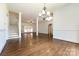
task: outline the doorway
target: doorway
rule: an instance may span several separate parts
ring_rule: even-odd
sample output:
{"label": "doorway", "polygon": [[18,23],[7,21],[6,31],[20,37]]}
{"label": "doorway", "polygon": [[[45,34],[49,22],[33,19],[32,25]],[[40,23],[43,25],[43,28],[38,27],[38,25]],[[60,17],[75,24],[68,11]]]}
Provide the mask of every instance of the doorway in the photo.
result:
{"label": "doorway", "polygon": [[53,36],[53,29],[52,24],[48,24],[48,38],[51,38],[52,40]]}

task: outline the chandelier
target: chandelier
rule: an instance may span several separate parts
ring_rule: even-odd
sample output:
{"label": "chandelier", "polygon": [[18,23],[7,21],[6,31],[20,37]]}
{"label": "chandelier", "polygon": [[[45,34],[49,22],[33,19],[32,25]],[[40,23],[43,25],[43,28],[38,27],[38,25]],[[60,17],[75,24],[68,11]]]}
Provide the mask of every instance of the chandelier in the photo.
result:
{"label": "chandelier", "polygon": [[39,13],[39,17],[40,17],[44,20],[48,20],[48,21],[52,19],[53,13],[51,13],[48,11],[47,10],[46,5],[45,7],[45,2],[44,5],[43,10]]}

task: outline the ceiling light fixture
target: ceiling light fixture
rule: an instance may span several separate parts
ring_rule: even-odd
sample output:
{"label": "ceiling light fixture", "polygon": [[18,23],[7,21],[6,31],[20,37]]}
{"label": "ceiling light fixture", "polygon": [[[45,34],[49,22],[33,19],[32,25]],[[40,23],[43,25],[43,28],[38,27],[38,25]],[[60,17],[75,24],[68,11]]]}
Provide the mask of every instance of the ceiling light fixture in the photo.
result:
{"label": "ceiling light fixture", "polygon": [[47,10],[46,5],[45,7],[45,2],[44,5],[43,10],[39,13],[39,17],[40,17],[44,20],[48,20],[48,21],[52,19],[53,13],[51,13],[48,11]]}

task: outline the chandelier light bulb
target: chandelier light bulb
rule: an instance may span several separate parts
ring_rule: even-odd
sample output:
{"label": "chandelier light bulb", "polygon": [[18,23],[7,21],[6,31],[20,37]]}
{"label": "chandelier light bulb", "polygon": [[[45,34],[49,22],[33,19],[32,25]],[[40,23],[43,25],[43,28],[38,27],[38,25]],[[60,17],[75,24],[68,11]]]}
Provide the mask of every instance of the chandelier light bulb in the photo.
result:
{"label": "chandelier light bulb", "polygon": [[49,18],[47,16],[46,20],[49,21]]}
{"label": "chandelier light bulb", "polygon": [[50,15],[50,12],[48,11],[47,10],[47,15],[51,16]]}
{"label": "chandelier light bulb", "polygon": [[45,10],[42,10],[42,14],[45,14]]}
{"label": "chandelier light bulb", "polygon": [[43,14],[39,13],[39,17],[40,16]]}
{"label": "chandelier light bulb", "polygon": [[52,20],[52,17],[49,17],[50,20]]}

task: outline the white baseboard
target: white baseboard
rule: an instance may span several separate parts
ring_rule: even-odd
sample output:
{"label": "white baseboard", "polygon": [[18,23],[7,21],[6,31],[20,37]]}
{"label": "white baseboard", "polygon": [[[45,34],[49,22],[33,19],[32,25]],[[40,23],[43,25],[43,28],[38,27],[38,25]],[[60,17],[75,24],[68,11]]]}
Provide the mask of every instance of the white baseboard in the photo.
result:
{"label": "white baseboard", "polygon": [[79,43],[78,41],[71,41],[65,38],[57,37],[52,37],[58,39],[58,40],[62,40],[71,42],[75,43]]}
{"label": "white baseboard", "polygon": [[10,37],[7,39],[18,39],[20,37]]}

